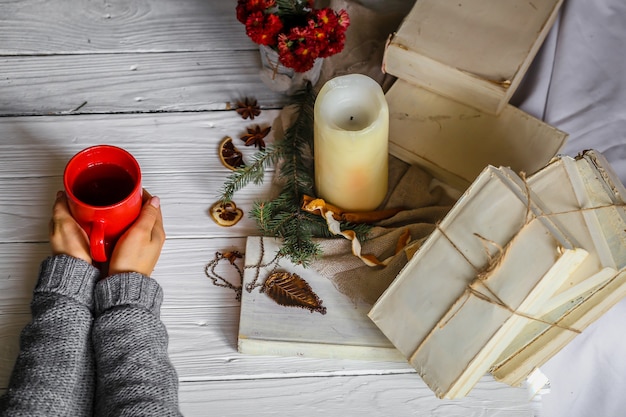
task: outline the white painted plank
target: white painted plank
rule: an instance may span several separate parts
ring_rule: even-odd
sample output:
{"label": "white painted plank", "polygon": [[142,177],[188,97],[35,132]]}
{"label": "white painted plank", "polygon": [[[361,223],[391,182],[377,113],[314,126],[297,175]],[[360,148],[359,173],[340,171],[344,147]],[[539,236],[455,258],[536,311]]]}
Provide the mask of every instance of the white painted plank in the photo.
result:
{"label": "white painted plank", "polygon": [[0,245],[0,317],[5,314],[27,314],[31,311],[29,305],[32,298],[32,291],[35,286],[41,261],[50,255],[50,249],[48,243],[30,244],[3,244]]}
{"label": "white painted plank", "polygon": [[[224,167],[218,159],[218,146],[224,136],[231,135],[247,160],[258,150],[253,147],[246,147],[238,138],[250,124],[232,111],[227,112],[124,115],[106,116],[102,115],[28,118],[0,118],[0,153],[3,157],[0,172],[0,242],[34,242],[47,241],[47,227],[51,207],[56,191],[63,188],[61,175],[65,165],[73,154],[86,147],[101,143],[106,143],[123,147],[135,155],[144,172],[143,185],[154,194],[162,198],[166,230],[170,238],[190,237],[245,236],[259,233],[255,223],[247,214],[238,224],[231,228],[219,227],[209,216],[208,209],[217,200],[220,190],[231,171]],[[270,168],[262,185],[249,185],[235,194],[234,200],[246,214],[254,201],[269,198],[273,173]],[[279,111],[264,111],[254,122],[264,126],[272,124]],[[268,144],[273,142],[270,133]]]}
{"label": "white painted plank", "polygon": [[194,50],[230,50],[255,47],[245,35],[245,27],[235,19],[235,0],[179,0],[175,1],[155,0],[112,2],[97,2],[86,0],[20,0],[20,1],[0,1],[0,55],[19,54],[71,53]]}
{"label": "white painted plank", "polygon": [[76,55],[30,56],[11,56],[0,59],[0,89],[4,92],[0,96],[0,113],[16,115],[41,114],[66,114],[73,111],[81,113],[186,111],[224,110],[228,103],[245,96],[256,97],[264,107],[281,107],[287,102],[287,97],[273,92],[263,84],[259,76],[260,60],[258,50],[232,51],[213,50],[205,52]]}
{"label": "white painted plank", "polygon": [[24,326],[30,321],[31,316],[27,313],[19,314],[0,314],[0,391],[8,386],[9,378],[19,351],[19,345],[18,341],[19,335]]}
{"label": "white painted plank", "polygon": [[[210,112],[140,114],[125,114],[25,117],[0,117],[0,156],[2,160],[0,167],[0,178],[36,177],[61,175],[65,165],[72,155],[86,147],[103,143],[123,147],[133,154],[139,162],[144,173],[206,172],[219,172],[225,175],[230,171],[219,162],[217,151],[220,142],[226,136],[231,136],[246,158],[254,154],[256,148],[242,146],[243,142],[238,137],[246,132],[246,128],[257,124],[264,126],[273,125],[279,110],[267,110],[252,121],[243,119],[234,111]],[[268,143],[272,143],[273,131],[268,136]]]}
{"label": "white painted plank", "polygon": [[486,378],[478,384],[471,396],[460,400],[438,400],[416,375],[401,374],[380,376],[358,376],[323,378],[307,377],[236,381],[221,381],[197,383],[183,383],[180,387],[181,412],[188,417],[216,414],[223,416],[306,416],[321,415],[349,417],[428,416],[499,417],[530,417],[534,415],[533,406],[527,399],[525,390],[494,385]]}
{"label": "white painted plank", "polygon": [[209,308],[184,309],[178,308],[171,310],[164,305],[162,318],[167,327],[170,340],[170,357],[179,374],[179,378],[184,381],[235,379],[299,376],[306,374],[322,377],[351,374],[370,374],[409,373],[419,378],[412,368],[402,362],[395,362],[340,359],[317,359],[293,357],[260,356],[244,355],[236,351],[236,333],[239,310],[239,306],[228,307],[216,306]]}
{"label": "white painted plank", "polygon": [[[158,280],[164,289],[166,299],[163,309],[198,309],[205,310],[210,307],[239,307],[239,303],[235,300],[234,293],[214,286],[204,273],[204,265],[212,260],[216,251],[233,250],[245,251],[245,238],[228,238],[167,240],[156,268],[152,277]],[[50,254],[49,243],[33,243],[25,244],[5,243],[0,246],[0,314],[15,313],[29,313],[29,306],[32,296],[32,290],[35,286],[40,263]],[[225,272],[235,283],[237,276],[229,276],[237,271],[226,267]]]}
{"label": "white painted plank", "polygon": [[[162,208],[166,232],[169,238],[241,237],[260,234],[255,221],[248,215],[254,201],[267,199],[271,185],[271,173],[267,173],[265,182],[261,185],[250,185],[235,193],[234,201],[244,212],[244,217],[234,226],[225,228],[215,223],[208,213],[209,209],[218,199],[220,190],[229,172],[174,173],[165,175],[148,173],[144,175],[143,184],[153,195],[158,195],[162,200]],[[49,177],[18,179],[0,179],[0,242],[38,242],[47,241],[48,233],[48,223],[54,198],[57,190],[63,189],[62,178],[59,176]]]}

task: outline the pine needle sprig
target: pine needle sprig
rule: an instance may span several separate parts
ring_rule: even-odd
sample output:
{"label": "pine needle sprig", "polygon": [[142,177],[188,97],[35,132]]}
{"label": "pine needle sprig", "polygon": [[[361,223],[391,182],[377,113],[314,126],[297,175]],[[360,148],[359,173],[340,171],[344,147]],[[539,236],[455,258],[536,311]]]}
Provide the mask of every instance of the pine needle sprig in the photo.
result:
{"label": "pine needle sprig", "polygon": [[[263,182],[266,169],[273,165],[277,167],[278,180],[282,183],[282,192],[272,200],[255,202],[249,215],[256,220],[259,230],[263,235],[282,238],[283,243],[278,255],[290,258],[291,262],[307,266],[315,259],[321,255],[321,247],[313,238],[328,238],[333,237],[324,218],[302,210],[301,203],[305,195],[315,196],[313,147],[314,137],[313,117],[315,100],[315,94],[310,83],[306,88],[292,98],[297,114],[295,121],[285,132],[284,137],[263,151],[257,152],[249,165],[237,169],[227,179],[221,191],[221,201],[226,202],[230,201],[234,193],[249,183],[259,184]],[[370,229],[370,225],[358,225],[342,223],[342,228],[354,230],[360,240],[365,239]]]}
{"label": "pine needle sprig", "polygon": [[276,0],[276,11],[280,16],[289,17],[296,17],[300,16],[306,12],[309,6],[307,1],[299,0]]}
{"label": "pine needle sprig", "polygon": [[231,201],[235,192],[243,188],[249,183],[253,183],[257,185],[262,184],[264,179],[266,169],[274,165],[280,160],[281,154],[280,146],[268,146],[265,150],[259,151],[253,155],[249,164],[235,169],[227,178],[224,184],[220,190],[219,200],[223,203],[227,203]]}

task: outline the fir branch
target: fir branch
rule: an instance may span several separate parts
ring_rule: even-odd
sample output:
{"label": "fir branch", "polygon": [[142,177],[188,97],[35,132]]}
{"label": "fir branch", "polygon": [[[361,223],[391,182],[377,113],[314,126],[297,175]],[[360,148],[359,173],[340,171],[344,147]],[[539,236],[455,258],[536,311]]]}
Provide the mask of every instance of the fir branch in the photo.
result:
{"label": "fir branch", "polygon": [[[278,256],[287,256],[293,263],[307,266],[316,258],[321,255],[321,247],[312,239],[321,237],[326,238],[333,237],[324,218],[302,210],[301,203],[304,195],[315,196],[313,147],[314,137],[313,117],[315,101],[315,95],[310,84],[293,98],[297,111],[295,122],[286,130],[283,138],[279,140],[271,147],[257,153],[249,165],[239,168],[228,177],[221,191],[221,201],[226,202],[231,201],[233,194],[250,182],[257,184],[263,183],[265,169],[273,165],[278,165],[278,177],[283,183],[283,190],[274,200],[255,202],[250,214],[256,221],[262,235],[283,238],[283,243]],[[365,239],[370,229],[369,225],[342,223],[342,230],[350,229],[355,231],[359,240]]]}
{"label": "fir branch", "polygon": [[289,257],[292,262],[307,267],[315,259],[319,257],[322,253],[320,245],[313,241],[313,236],[309,233],[307,233],[302,230],[294,230],[292,234],[285,235],[283,245],[279,251],[279,255]]}
{"label": "fir branch", "polygon": [[251,182],[257,185],[263,183],[265,172],[266,169],[277,163],[281,156],[281,148],[276,146],[268,146],[265,150],[257,152],[253,155],[251,163],[245,166],[239,167],[228,176],[220,191],[219,200],[223,203],[227,203],[231,201],[235,192],[243,188]]}
{"label": "fir branch", "polygon": [[315,95],[310,85],[294,98],[298,109],[296,120],[287,130],[281,142],[283,148],[282,161],[279,172],[279,177],[284,183],[283,192],[274,200],[266,203],[266,209],[273,213],[272,219],[266,222],[266,218],[261,219],[265,224],[265,232],[283,239],[283,245],[280,252],[283,256],[287,256],[296,264],[308,265],[311,261],[321,254],[320,246],[313,242],[314,231],[319,232],[320,227],[312,227],[319,220],[300,209],[300,204],[305,194],[315,195],[313,172],[314,168],[313,155],[313,113],[315,102]]}
{"label": "fir branch", "polygon": [[310,8],[307,0],[276,0],[275,7],[276,5],[275,13],[281,16],[300,16],[306,13]]}

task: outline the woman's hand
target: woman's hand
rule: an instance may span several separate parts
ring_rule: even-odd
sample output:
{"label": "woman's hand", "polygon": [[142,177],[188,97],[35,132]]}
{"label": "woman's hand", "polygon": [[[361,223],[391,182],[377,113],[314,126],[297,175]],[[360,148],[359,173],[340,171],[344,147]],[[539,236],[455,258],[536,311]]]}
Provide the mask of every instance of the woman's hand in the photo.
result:
{"label": "woman's hand", "polygon": [[68,206],[66,193],[59,190],[53,208],[52,218],[50,222],[49,234],[52,253],[55,255],[65,254],[77,258],[82,259],[89,263],[93,262],[90,254],[89,239],[87,234],[78,224],[71,215]]}
{"label": "woman's hand", "polygon": [[153,197],[144,189],[144,204],[138,218],[120,238],[114,248],[109,265],[109,275],[125,272],[137,272],[147,276],[151,275],[159,258],[165,239],[165,234],[160,206],[160,201],[158,197]]}

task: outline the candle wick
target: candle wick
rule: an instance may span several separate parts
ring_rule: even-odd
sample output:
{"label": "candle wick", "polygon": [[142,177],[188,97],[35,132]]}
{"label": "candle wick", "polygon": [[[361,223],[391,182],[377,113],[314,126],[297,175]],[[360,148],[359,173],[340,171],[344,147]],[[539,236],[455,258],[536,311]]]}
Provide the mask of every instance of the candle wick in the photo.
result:
{"label": "candle wick", "polygon": [[351,121],[354,120],[354,116],[350,116],[350,119]]}

